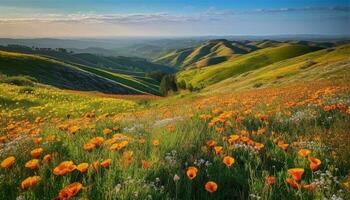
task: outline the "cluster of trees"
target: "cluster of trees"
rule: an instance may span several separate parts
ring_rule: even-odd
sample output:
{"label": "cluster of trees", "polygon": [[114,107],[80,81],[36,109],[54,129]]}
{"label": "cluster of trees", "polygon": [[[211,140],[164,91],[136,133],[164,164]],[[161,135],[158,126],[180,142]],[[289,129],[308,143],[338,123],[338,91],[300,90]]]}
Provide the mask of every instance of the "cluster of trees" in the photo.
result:
{"label": "cluster of trees", "polygon": [[165,96],[167,96],[169,93],[178,91],[180,89],[187,89],[191,91],[195,91],[200,89],[199,88],[195,88],[190,84],[185,84],[187,83],[183,80],[179,81],[179,83],[176,79],[176,76],[173,74],[167,74],[163,72],[157,71],[153,72],[146,73],[146,77],[148,77],[160,82],[160,89],[161,93]]}

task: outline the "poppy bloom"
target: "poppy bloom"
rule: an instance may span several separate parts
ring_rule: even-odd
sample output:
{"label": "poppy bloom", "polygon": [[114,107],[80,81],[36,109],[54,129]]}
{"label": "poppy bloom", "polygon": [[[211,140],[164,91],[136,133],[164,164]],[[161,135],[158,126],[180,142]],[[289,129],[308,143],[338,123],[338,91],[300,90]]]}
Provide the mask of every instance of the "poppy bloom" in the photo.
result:
{"label": "poppy bloom", "polygon": [[89,143],[93,144],[97,147],[101,145],[104,141],[104,138],[102,137],[94,137],[96,138],[92,138]]}
{"label": "poppy bloom", "polygon": [[82,186],[82,184],[78,182],[74,182],[76,183],[73,183],[63,188],[59,193],[58,199],[63,200],[71,199],[74,196],[81,190]]}
{"label": "poppy bloom", "polygon": [[310,165],[309,165],[311,170],[314,171],[318,170],[321,164],[321,161],[318,159],[314,157],[309,157],[308,160],[310,161]]}
{"label": "poppy bloom", "polygon": [[48,154],[44,156],[43,160],[48,163],[49,162],[52,160],[52,155],[50,154]]}
{"label": "poppy bloom", "polygon": [[275,183],[275,177],[273,176],[267,176],[265,179],[266,186],[267,185],[274,185]]}
{"label": "poppy bloom", "polygon": [[208,147],[212,147],[216,145],[217,144],[215,140],[208,140],[206,144],[207,144]]}
{"label": "poppy bloom", "polygon": [[35,144],[40,144],[42,142],[43,138],[41,137],[36,137],[38,138],[34,138],[33,141]]}
{"label": "poppy bloom", "polygon": [[196,167],[191,166],[190,168],[189,166],[186,173],[189,179],[191,180],[195,178],[197,174],[198,170]]}
{"label": "poppy bloom", "polygon": [[279,146],[282,150],[287,151],[289,146],[289,144],[286,144],[282,142],[279,142],[278,144],[278,148]]}
{"label": "poppy bloom", "polygon": [[234,135],[230,135],[228,141],[230,144],[233,144],[238,141],[240,137],[238,136],[240,135],[238,135],[232,134]]}
{"label": "poppy bloom", "polygon": [[21,182],[21,187],[22,189],[26,189],[30,187],[35,186],[40,180],[40,176],[32,176],[27,178]]}
{"label": "poppy bloom", "polygon": [[113,144],[110,148],[110,150],[120,150],[127,146],[129,142],[125,140],[123,141],[122,142]]}
{"label": "poppy bloom", "polygon": [[153,140],[152,142],[153,146],[159,146],[160,143],[159,140]]}
{"label": "poppy bloom", "polygon": [[139,139],[138,143],[139,141],[139,144],[144,144],[145,143],[145,139]]}
{"label": "poppy bloom", "polygon": [[222,152],[222,148],[224,147],[221,146],[216,146],[215,145],[214,150],[216,154],[220,154]]}
{"label": "poppy bloom", "polygon": [[80,130],[80,127],[76,126],[72,126],[68,128],[68,131],[69,133],[74,135],[75,134]]}
{"label": "poppy bloom", "polygon": [[99,162],[99,161],[96,161],[92,163],[91,166],[94,170],[96,172],[100,171],[99,170],[100,163]]}
{"label": "poppy bloom", "polygon": [[111,163],[111,159],[109,159],[102,161],[100,164],[101,166],[107,169],[108,169]]}
{"label": "poppy bloom", "polygon": [[39,169],[39,160],[37,159],[33,159],[29,161],[25,164],[25,167],[30,169],[33,170]]}
{"label": "poppy bloom", "polygon": [[264,144],[260,143],[255,143],[255,147],[253,147],[259,151],[263,148],[264,148]]}
{"label": "poppy bloom", "polygon": [[5,159],[1,162],[1,167],[4,168],[8,169],[12,167],[15,162],[15,157],[13,156],[11,156]]}
{"label": "poppy bloom", "polygon": [[225,156],[223,159],[223,163],[228,167],[232,166],[234,164],[235,160],[233,157],[229,156]]}
{"label": "poppy bloom", "polygon": [[103,129],[103,134],[108,135],[112,133],[114,131],[110,130],[112,129],[107,128]]}
{"label": "poppy bloom", "polygon": [[76,167],[72,161],[63,161],[65,162],[61,162],[60,165],[54,168],[53,173],[58,176],[61,176],[71,172],[75,170],[76,168]]}
{"label": "poppy bloom", "polygon": [[298,151],[298,155],[301,157],[306,157],[312,152],[310,150],[306,149],[301,149]]}
{"label": "poppy bloom", "polygon": [[37,148],[35,149],[30,152],[32,157],[35,158],[39,158],[41,155],[43,151],[43,148]]}
{"label": "poppy bloom", "polygon": [[293,179],[297,181],[301,180],[301,178],[304,172],[304,169],[302,168],[291,168],[293,169],[289,169],[288,172],[292,177]]}
{"label": "poppy bloom", "polygon": [[84,173],[88,170],[89,164],[87,163],[79,163],[81,164],[77,165],[76,169],[77,169],[79,172]]}
{"label": "poppy bloom", "polygon": [[302,188],[310,192],[312,192],[314,188],[314,184],[310,183],[312,184],[302,185]]}
{"label": "poppy bloom", "polygon": [[207,191],[211,193],[215,192],[216,191],[217,191],[218,186],[215,182],[211,181],[208,181],[205,185],[206,192]]}
{"label": "poppy bloom", "polygon": [[142,168],[145,169],[149,169],[151,165],[149,161],[145,160],[141,160]]}
{"label": "poppy bloom", "polygon": [[88,144],[84,144],[83,148],[85,149],[83,150],[89,151],[89,152],[93,150],[96,146],[97,145],[90,143],[86,143]]}
{"label": "poppy bloom", "polygon": [[287,178],[286,181],[287,185],[288,184],[293,188],[298,188],[299,184],[293,179],[291,178]]}

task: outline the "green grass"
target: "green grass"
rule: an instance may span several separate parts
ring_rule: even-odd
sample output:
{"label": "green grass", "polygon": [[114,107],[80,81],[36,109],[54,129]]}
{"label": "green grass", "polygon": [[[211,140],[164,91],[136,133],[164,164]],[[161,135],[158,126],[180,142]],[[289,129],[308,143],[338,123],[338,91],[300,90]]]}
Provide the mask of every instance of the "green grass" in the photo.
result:
{"label": "green grass", "polygon": [[61,61],[34,55],[4,52],[0,52],[0,72],[4,74],[12,76],[17,75],[26,75],[34,77],[41,83],[47,84],[66,89],[89,90],[93,91],[94,90],[109,93],[119,93],[142,94],[147,93],[159,95],[159,86],[153,81],[146,78],[139,78],[138,76],[126,75],[87,66],[83,65],[76,65],[65,63]]}
{"label": "green grass", "polygon": [[230,60],[217,65],[201,69],[196,69],[186,70],[178,73],[177,78],[178,82],[184,80],[188,86],[190,83],[194,88],[198,88],[200,89],[221,81],[225,79],[239,75],[243,73],[261,68],[273,63],[304,54],[313,51],[320,49],[316,47],[311,47],[300,45],[284,44],[284,45],[276,47],[259,50]]}
{"label": "green grass", "polygon": [[345,83],[350,75],[349,66],[350,68],[350,60],[349,56],[350,52],[350,45],[343,45],[337,47],[316,51],[269,65],[260,69],[249,72],[243,73],[235,77],[229,78],[223,81],[208,87],[205,90],[209,92],[225,92],[244,89],[251,89],[259,85],[259,87],[267,87],[285,85],[291,84],[296,82],[329,81],[333,81]]}
{"label": "green grass", "polygon": [[232,57],[247,53],[248,52],[253,50],[248,47],[242,43],[242,44],[225,40],[214,40],[205,43],[196,47],[173,51],[154,60],[154,62],[170,65],[181,68],[192,67],[204,67],[216,64],[223,62]]}

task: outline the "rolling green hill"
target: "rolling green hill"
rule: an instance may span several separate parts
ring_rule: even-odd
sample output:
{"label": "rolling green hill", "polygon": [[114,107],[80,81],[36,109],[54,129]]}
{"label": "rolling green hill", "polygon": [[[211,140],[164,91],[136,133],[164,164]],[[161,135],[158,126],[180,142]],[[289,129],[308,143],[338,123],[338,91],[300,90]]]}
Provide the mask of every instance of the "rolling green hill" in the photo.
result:
{"label": "rolling green hill", "polygon": [[68,89],[90,91],[98,91],[106,93],[133,94],[154,94],[159,95],[159,86],[152,80],[147,78],[115,73],[115,72],[105,70],[84,65],[67,63],[59,60],[35,55],[0,51],[0,73],[11,76],[18,75],[27,75],[36,78],[41,83],[51,85],[59,88]]}
{"label": "rolling green hill", "polygon": [[173,51],[161,57],[154,60],[154,62],[166,65],[169,65],[180,68],[192,68],[196,67],[199,68],[208,66],[213,65],[224,62],[233,57],[248,53],[252,51],[258,49],[254,46],[249,45],[239,42],[234,42],[223,39],[219,40],[212,40],[205,43],[199,46]]}
{"label": "rolling green hill", "polygon": [[224,92],[245,89],[284,85],[292,84],[296,82],[328,81],[337,82],[335,81],[348,82],[348,78],[350,77],[350,44],[340,46],[321,50],[309,53],[280,62],[275,63],[259,69],[241,74],[237,76],[224,80],[218,83],[205,88],[205,91],[216,92]]}
{"label": "rolling green hill", "polygon": [[70,52],[65,49],[34,48],[18,45],[9,45],[7,46],[0,46],[0,50],[12,52],[32,54],[38,55],[61,60],[65,62],[85,65],[93,67],[104,68],[115,70],[128,74],[134,74],[155,71],[161,71],[167,73],[171,73],[175,72],[175,69],[171,67],[150,62],[143,58],[134,57],[114,56],[104,56],[95,54],[87,53],[78,53]]}
{"label": "rolling green hill", "polygon": [[228,78],[232,77],[237,76],[243,73],[261,68],[276,62],[282,61],[286,59],[291,58],[305,54],[314,51],[321,49],[318,47],[312,47],[304,45],[296,44],[285,44],[275,47],[271,47],[255,51],[241,56],[236,58],[232,58],[225,62],[205,68],[201,69],[192,69],[183,71],[177,74],[177,80],[180,82],[185,82],[187,86],[191,85],[192,88],[200,89],[221,81]]}

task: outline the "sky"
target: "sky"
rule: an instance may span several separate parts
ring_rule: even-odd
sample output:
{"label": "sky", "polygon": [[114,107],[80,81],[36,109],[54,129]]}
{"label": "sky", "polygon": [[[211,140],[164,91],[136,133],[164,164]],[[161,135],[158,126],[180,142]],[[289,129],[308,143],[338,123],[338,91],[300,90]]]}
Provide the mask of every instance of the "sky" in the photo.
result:
{"label": "sky", "polygon": [[98,0],[94,1],[90,0],[0,0],[0,37],[25,38],[50,37],[103,37],[126,36],[192,36],[263,35],[308,34],[350,36],[350,0],[200,0],[192,1],[186,0]]}

